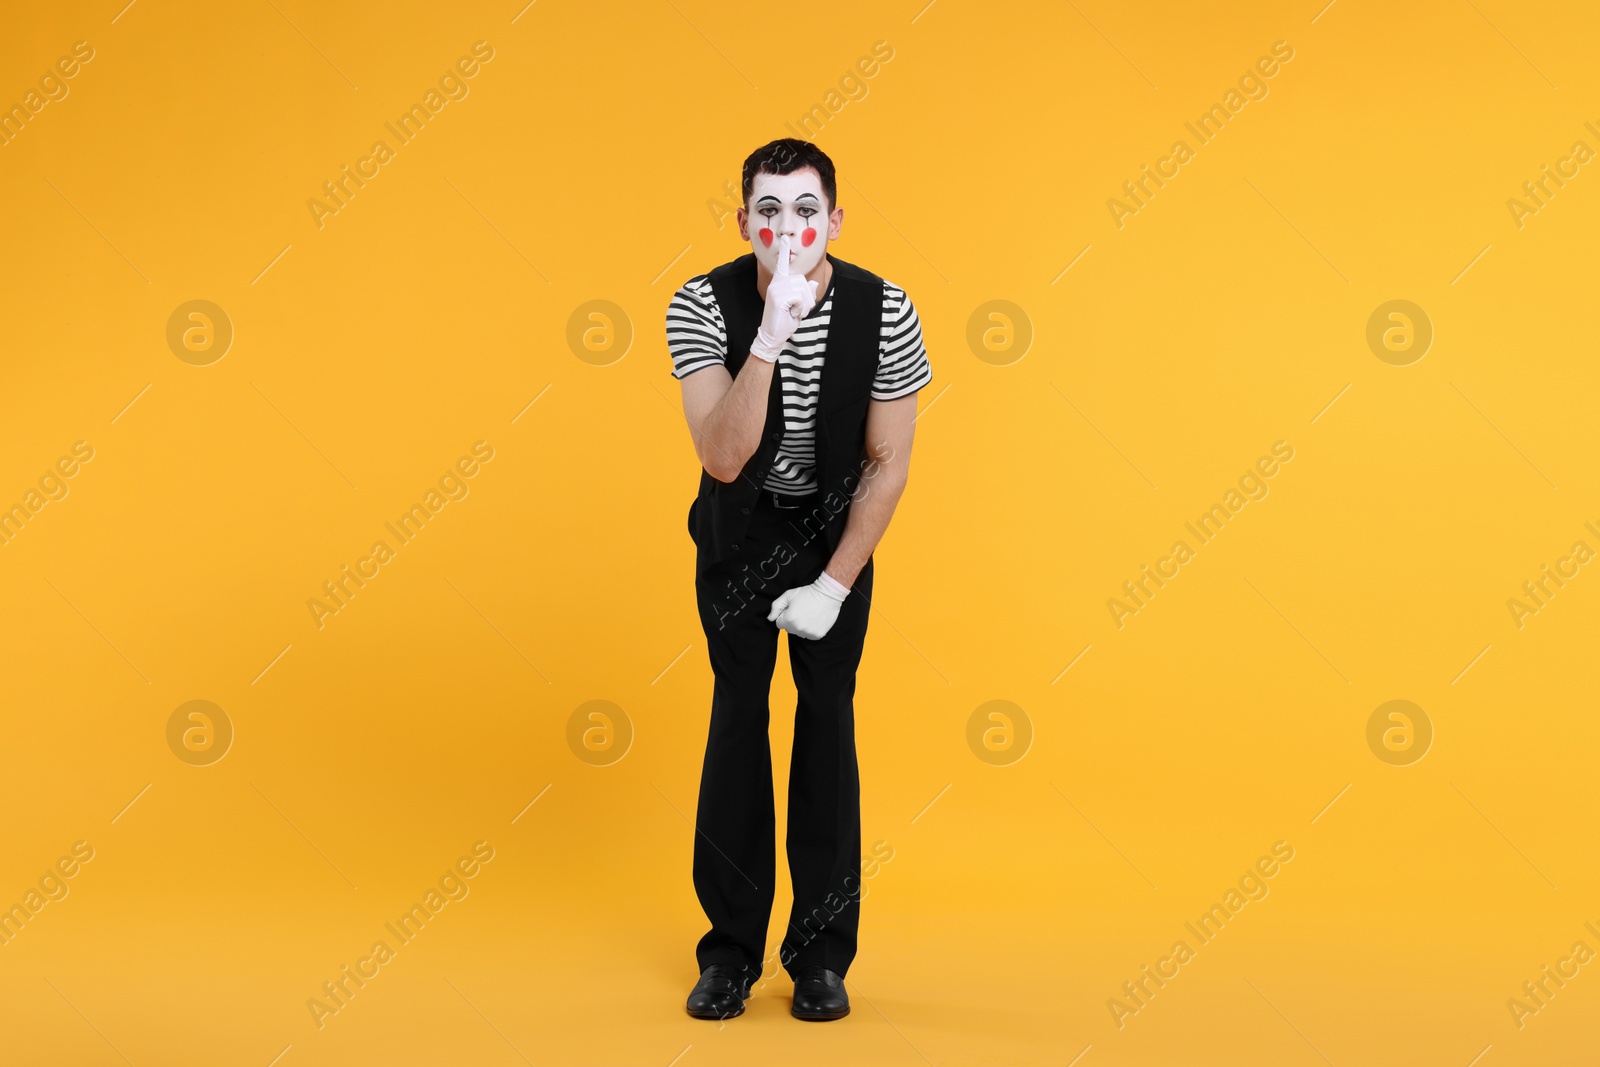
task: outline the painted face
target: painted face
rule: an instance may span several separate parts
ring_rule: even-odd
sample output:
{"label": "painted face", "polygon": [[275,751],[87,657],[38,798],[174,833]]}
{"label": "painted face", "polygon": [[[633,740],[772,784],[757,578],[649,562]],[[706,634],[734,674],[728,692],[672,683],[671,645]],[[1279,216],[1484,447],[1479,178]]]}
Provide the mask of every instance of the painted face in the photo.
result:
{"label": "painted face", "polygon": [[778,175],[758,172],[753,181],[748,226],[753,251],[759,262],[775,274],[779,235],[789,233],[792,253],[789,270],[794,274],[808,274],[820,264],[826,251],[829,223],[826,200],[817,173],[809,167],[788,174]]}

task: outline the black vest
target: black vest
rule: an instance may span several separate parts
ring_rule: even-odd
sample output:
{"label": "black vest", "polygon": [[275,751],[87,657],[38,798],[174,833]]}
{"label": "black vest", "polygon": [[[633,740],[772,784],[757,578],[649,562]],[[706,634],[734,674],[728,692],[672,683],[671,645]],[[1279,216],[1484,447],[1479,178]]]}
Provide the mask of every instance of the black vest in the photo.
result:
{"label": "black vest", "polygon": [[[816,477],[821,504],[809,513],[796,513],[792,543],[820,537],[829,555],[839,544],[852,497],[870,465],[865,446],[865,423],[880,354],[884,285],[882,277],[830,255],[826,257],[833,266],[832,299],[816,413]],[[694,540],[716,562],[736,556],[754,506],[784,434],[781,369],[774,366],[761,441],[737,478],[724,484],[702,469],[698,495],[689,510],[688,529]],[[708,279],[723,317],[727,335],[726,370],[737,379],[760,324],[765,304],[756,287],[757,269],[753,252],[710,270]]]}

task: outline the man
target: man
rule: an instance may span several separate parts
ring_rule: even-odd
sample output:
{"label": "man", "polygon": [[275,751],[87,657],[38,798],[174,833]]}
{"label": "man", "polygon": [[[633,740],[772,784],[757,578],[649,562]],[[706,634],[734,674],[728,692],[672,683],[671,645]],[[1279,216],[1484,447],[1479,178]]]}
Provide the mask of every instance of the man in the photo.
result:
{"label": "man", "polygon": [[775,826],[768,701],[780,629],[786,630],[797,695],[786,848],[795,899],[778,957],[795,982],[791,1013],[804,1020],[840,1019],[851,1010],[843,979],[856,953],[861,882],[860,814],[853,699],[870,607],[875,549],[907,483],[918,390],[932,380],[916,310],[901,288],[826,252],[843,227],[832,160],[812,144],[786,137],[760,148],[744,162],[739,232],[753,250],[685,283],[671,299],[666,318],[667,338],[694,447],[704,471],[687,522],[696,547],[696,595],[714,676],[714,693],[698,803],[693,865],[694,886],[711,925],[695,950],[701,974],[685,1005],[691,1016],[720,1019],[739,1015],[762,970],[775,881]]}

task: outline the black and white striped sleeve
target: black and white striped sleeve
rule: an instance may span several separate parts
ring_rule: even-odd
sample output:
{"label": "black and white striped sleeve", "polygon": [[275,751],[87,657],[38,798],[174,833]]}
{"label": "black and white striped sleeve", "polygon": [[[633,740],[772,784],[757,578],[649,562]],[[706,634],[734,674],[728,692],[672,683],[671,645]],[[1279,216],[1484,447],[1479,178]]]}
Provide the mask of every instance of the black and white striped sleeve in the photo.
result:
{"label": "black and white striped sleeve", "polygon": [[725,362],[726,332],[723,318],[707,275],[702,274],[691,279],[678,289],[670,301],[666,314],[666,337],[673,364],[672,373],[674,378],[681,379],[694,372],[714,364],[721,365]]}
{"label": "black and white striped sleeve", "polygon": [[903,289],[885,280],[884,306],[879,363],[871,394],[875,400],[890,400],[912,394],[931,382],[931,368],[923,341],[919,320],[913,303]]}

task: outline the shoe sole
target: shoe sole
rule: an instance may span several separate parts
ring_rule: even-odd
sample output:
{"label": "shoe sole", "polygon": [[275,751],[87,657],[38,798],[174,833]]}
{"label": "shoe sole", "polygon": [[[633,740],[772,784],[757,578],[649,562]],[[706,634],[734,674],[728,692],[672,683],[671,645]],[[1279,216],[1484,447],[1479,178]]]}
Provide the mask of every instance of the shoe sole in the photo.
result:
{"label": "shoe sole", "polygon": [[747,998],[741,998],[738,1010],[730,1013],[725,1014],[718,1012],[698,1012],[685,1008],[687,1014],[694,1018],[710,1020],[722,1020],[734,1018],[743,1014],[746,1009]]}
{"label": "shoe sole", "polygon": [[722,1020],[734,1018],[744,1013],[745,1008],[742,1003],[738,1011],[726,1014],[713,1012],[708,1012],[704,1013],[685,1010],[687,1014],[693,1018],[711,1020]]}
{"label": "shoe sole", "polygon": [[850,1013],[850,1008],[846,1007],[843,1011],[831,1013],[800,1013],[791,1008],[792,1017],[806,1021],[830,1021],[845,1017]]}

